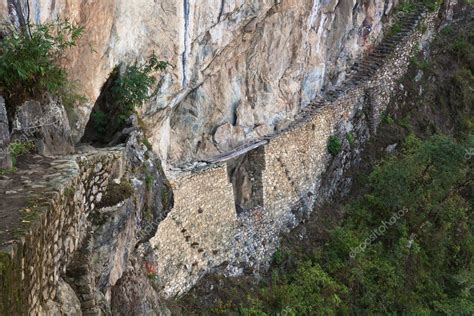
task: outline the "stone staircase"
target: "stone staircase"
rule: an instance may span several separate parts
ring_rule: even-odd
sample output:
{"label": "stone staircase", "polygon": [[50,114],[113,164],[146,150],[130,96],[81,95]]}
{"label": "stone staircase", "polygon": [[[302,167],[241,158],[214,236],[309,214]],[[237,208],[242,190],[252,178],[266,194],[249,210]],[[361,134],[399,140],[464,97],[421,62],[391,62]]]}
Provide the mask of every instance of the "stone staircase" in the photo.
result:
{"label": "stone staircase", "polygon": [[425,7],[421,5],[417,5],[413,11],[406,13],[400,13],[392,27],[392,29],[387,31],[387,35],[382,40],[372,51],[357,62],[348,70],[346,78],[342,83],[333,89],[324,92],[309,103],[305,108],[301,109],[292,122],[275,134],[265,136],[261,139],[251,141],[225,153],[209,158],[182,166],[173,170],[178,173],[202,169],[212,164],[224,162],[242,155],[252,150],[268,143],[268,141],[279,136],[281,132],[295,127],[309,120],[314,112],[316,110],[324,105],[335,101],[342,96],[364,84],[371,79],[382,66],[387,62],[404,39],[414,31],[426,11]]}
{"label": "stone staircase", "polygon": [[385,61],[392,53],[398,45],[402,42],[405,37],[411,33],[418,24],[424,10],[423,6],[418,6],[413,12],[408,13],[401,17],[399,21],[392,26],[392,30],[389,30],[387,35],[377,47],[360,62],[353,65],[349,78],[348,84],[354,86],[355,86],[371,78],[379,68],[383,65]]}
{"label": "stone staircase", "polygon": [[321,106],[325,103],[334,101],[347,92],[363,84],[372,78],[376,72],[380,69],[402,41],[416,28],[423,14],[426,10],[423,6],[419,5],[412,12],[401,14],[390,30],[389,29],[384,39],[378,44],[376,48],[358,62],[355,63],[348,72],[346,80],[340,85],[334,89],[327,91],[310,103],[302,112],[306,112]]}

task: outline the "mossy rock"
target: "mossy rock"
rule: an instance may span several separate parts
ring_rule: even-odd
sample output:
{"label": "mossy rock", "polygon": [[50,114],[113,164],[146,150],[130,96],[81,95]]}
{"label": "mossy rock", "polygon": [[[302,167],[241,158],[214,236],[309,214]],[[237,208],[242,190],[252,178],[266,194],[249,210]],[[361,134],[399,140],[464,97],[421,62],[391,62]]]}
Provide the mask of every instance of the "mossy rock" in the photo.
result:
{"label": "mossy rock", "polygon": [[113,183],[109,183],[105,193],[100,203],[97,204],[97,208],[111,207],[127,199],[132,196],[133,192],[133,188],[129,182],[124,181],[119,184]]}

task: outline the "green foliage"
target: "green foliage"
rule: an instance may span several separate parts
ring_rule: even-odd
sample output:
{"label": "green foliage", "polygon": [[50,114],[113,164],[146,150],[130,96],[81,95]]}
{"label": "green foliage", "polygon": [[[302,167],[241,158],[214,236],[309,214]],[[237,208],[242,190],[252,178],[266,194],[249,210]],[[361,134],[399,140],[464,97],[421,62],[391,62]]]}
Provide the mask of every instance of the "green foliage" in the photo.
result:
{"label": "green foliage", "polygon": [[10,168],[0,168],[0,175],[4,175],[13,173],[17,171],[18,170],[14,167]]}
{"label": "green foliage", "polygon": [[414,1],[408,0],[406,1],[404,1],[399,4],[398,8],[401,12],[405,12],[407,13],[412,12],[416,10],[416,4]]}
{"label": "green foliage", "polygon": [[148,273],[147,276],[149,280],[157,282],[159,281],[159,277],[156,273],[150,272],[152,273]]}
{"label": "green foliage", "polygon": [[148,190],[151,189],[151,188],[153,184],[154,179],[152,175],[148,174],[145,177],[145,181],[146,187]]}
{"label": "green foliage", "polygon": [[329,137],[328,145],[327,147],[328,151],[332,156],[336,156],[341,152],[342,148],[342,142],[339,137],[333,135]]}
{"label": "green foliage", "polygon": [[143,143],[148,150],[151,151],[153,150],[151,149],[153,149],[151,144],[147,138],[144,138],[143,141]]}
{"label": "green foliage", "polygon": [[420,60],[419,58],[415,57],[414,56],[411,60],[411,61],[417,68],[421,70],[426,71],[430,69],[430,65],[429,61],[424,59]]}
{"label": "green foliage", "polygon": [[305,261],[300,264],[294,273],[275,278],[272,291],[268,295],[276,311],[286,312],[292,315],[313,315],[318,314],[327,315],[334,314],[342,303],[340,295],[346,295],[347,289],[336,282],[317,264],[310,261]]}
{"label": "green foliage", "polygon": [[282,251],[280,250],[282,249],[277,249],[273,256],[273,259],[274,263],[278,265],[282,263],[284,258],[284,255]]}
{"label": "green foliage", "polygon": [[404,117],[399,119],[398,118],[397,124],[409,131],[411,131],[413,128],[412,124],[409,117],[407,116]]}
{"label": "green foliage", "polygon": [[443,1],[441,0],[421,0],[421,3],[427,8],[431,11],[435,11],[439,9],[440,6]]}
{"label": "green foliage", "polygon": [[423,34],[428,30],[428,27],[426,23],[422,21],[417,25],[417,31],[418,31]]}
{"label": "green foliage", "polygon": [[163,188],[161,192],[161,201],[163,209],[168,210],[169,208],[169,195],[168,188]]}
{"label": "green foliage", "polygon": [[107,123],[107,115],[102,111],[98,110],[94,110],[91,114],[91,119],[93,126],[97,132],[97,133],[102,134],[106,133]]}
{"label": "green foliage", "polygon": [[[471,37],[471,44],[467,39],[463,38],[458,38],[452,43],[448,49],[449,49],[451,54],[452,54],[458,58],[468,58],[470,54],[471,56],[472,54],[472,39]],[[473,34],[470,35],[473,36]]]}
{"label": "green foliage", "polygon": [[350,146],[353,147],[355,142],[355,138],[353,133],[351,132],[350,132],[346,134],[346,138]]}
{"label": "green foliage", "polygon": [[36,148],[35,144],[31,141],[15,141],[9,144],[9,152],[11,156],[13,165],[15,166],[18,157],[22,156],[35,150]]}
{"label": "green foliage", "polygon": [[382,119],[382,121],[385,125],[386,124],[390,125],[394,123],[394,119],[389,115],[391,114],[385,114]]}
{"label": "green foliage", "polygon": [[[314,249],[294,250],[283,258],[279,252],[270,283],[263,283],[260,289],[239,309],[242,315],[335,315],[428,314],[471,315],[474,311],[474,214],[472,210],[472,166],[465,158],[465,148],[473,147],[474,143],[460,144],[445,136],[435,136],[425,141],[409,135],[400,156],[391,156],[381,162],[369,176],[369,192],[345,206],[349,215],[339,224],[329,229],[327,238]],[[349,254],[362,243],[385,221],[402,209],[408,210],[388,227],[385,232],[370,242],[364,250],[353,257]]]}
{"label": "green foliage", "polygon": [[83,28],[65,20],[47,24],[33,25],[21,29],[10,26],[6,26],[1,29],[4,37],[0,44],[0,85],[2,89],[2,93],[6,93],[8,98],[17,101],[29,97],[36,97],[46,92],[58,95],[65,94],[69,96],[75,95],[70,92],[71,85],[68,81],[66,72],[61,65],[64,60],[67,49],[77,45],[78,40],[83,32]]}
{"label": "green foliage", "polygon": [[401,22],[397,22],[392,25],[392,26],[389,30],[387,34],[387,37],[390,37],[395,35],[401,32],[402,31],[402,27],[400,23]]}
{"label": "green foliage", "polygon": [[152,91],[155,87],[157,81],[152,73],[166,69],[168,63],[164,61],[159,61],[156,55],[153,53],[146,62],[141,64],[137,62],[131,65],[127,65],[122,73],[118,77],[112,87],[112,91],[114,102],[120,109],[120,113],[118,117],[119,121],[123,122],[139,107],[146,101],[150,99],[153,95]]}
{"label": "green foliage", "polygon": [[[129,198],[133,195],[134,190],[132,184],[128,181],[123,181],[119,184],[112,182],[109,183],[105,193],[101,201],[96,206],[97,209],[113,206]],[[101,220],[103,219],[98,219]]]}
{"label": "green foliage", "polygon": [[[472,113],[474,101],[474,91],[472,87],[474,86],[474,35],[473,22],[461,25],[445,27],[433,45],[433,53],[439,57],[433,62],[432,73],[436,76],[436,80],[440,82],[436,97],[433,101],[441,107],[454,107],[465,114]],[[464,115],[463,120],[456,125],[463,127],[467,131],[472,130],[472,115]]]}

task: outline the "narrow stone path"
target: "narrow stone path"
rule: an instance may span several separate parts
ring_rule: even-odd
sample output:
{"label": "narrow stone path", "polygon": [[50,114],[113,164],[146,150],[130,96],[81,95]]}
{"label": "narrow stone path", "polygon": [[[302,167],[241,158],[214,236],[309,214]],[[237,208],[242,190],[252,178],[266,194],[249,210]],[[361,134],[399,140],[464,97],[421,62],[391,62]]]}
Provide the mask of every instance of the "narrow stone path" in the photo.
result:
{"label": "narrow stone path", "polygon": [[0,248],[13,242],[21,232],[20,230],[22,222],[26,224],[34,220],[33,215],[28,213],[29,207],[47,200],[52,197],[64,178],[71,176],[76,171],[75,162],[67,159],[58,159],[56,160],[38,155],[29,154],[19,158],[17,164],[17,171],[0,176]]}
{"label": "narrow stone path", "polygon": [[[28,231],[32,224],[36,222],[40,214],[38,211],[45,211],[51,208],[51,203],[63,194],[75,194],[79,189],[71,184],[72,180],[80,178],[85,181],[82,177],[80,164],[88,160],[94,165],[94,159],[111,155],[121,150],[120,148],[108,148],[104,149],[96,149],[72,155],[52,158],[34,154],[23,155],[18,158],[15,171],[0,175],[0,250],[14,243]],[[83,190],[97,195],[96,190],[88,184],[84,184]],[[94,167],[91,173],[98,173],[102,166],[99,161]],[[83,201],[86,209],[94,208],[94,203],[90,201]],[[100,186],[100,183],[93,182],[95,186]]]}
{"label": "narrow stone path", "polygon": [[304,112],[309,112],[315,108],[322,106],[327,102],[333,102],[350,90],[354,89],[371,79],[390,57],[395,50],[404,39],[417,27],[422,15],[427,10],[421,5],[411,12],[403,14],[392,26],[392,28],[377,46],[376,48],[358,62],[355,63],[349,70],[346,80],[333,90],[329,90],[311,102],[309,106],[302,110]]}
{"label": "narrow stone path", "polygon": [[[348,72],[347,77],[340,85],[333,90],[327,91],[313,100],[309,105],[302,109],[290,126],[294,126],[306,120],[311,116],[312,112],[326,104],[333,102],[350,91],[364,84],[371,79],[375,75],[391,56],[404,39],[414,31],[426,10],[422,5],[418,5],[412,12],[401,14],[392,26],[392,28],[376,47],[376,48],[358,62],[355,63]],[[240,146],[228,152],[209,158],[186,167],[173,169],[173,171],[192,171],[208,165],[227,161],[248,152],[265,144],[270,140],[279,136],[280,132]]]}
{"label": "narrow stone path", "polygon": [[[346,86],[356,86],[372,77],[379,68],[384,64],[385,60],[389,57],[404,38],[411,33],[418,24],[424,9],[423,7],[419,6],[414,11],[403,16],[392,28],[392,33],[387,35],[378,46],[359,63],[353,65],[349,79],[346,83]],[[329,97],[333,96],[335,94],[330,94]]]}
{"label": "narrow stone path", "polygon": [[[14,241],[22,222],[30,221],[28,210],[30,203],[41,203],[41,201],[47,201],[56,194],[62,183],[77,171],[77,165],[74,159],[67,157],[60,159],[53,159],[35,155],[29,155],[21,158],[18,162],[18,168],[17,172],[0,176],[0,248]],[[347,92],[359,86],[372,78],[377,71],[381,68],[397,47],[417,26],[425,9],[419,5],[414,11],[403,15],[395,23],[392,29],[376,48],[360,61],[354,64],[344,82],[334,90],[326,92],[301,111],[299,118],[304,120],[312,111],[328,102],[333,102]],[[236,157],[267,143],[269,139],[279,136],[276,134],[237,148],[227,153],[205,160],[205,164],[222,162]]]}

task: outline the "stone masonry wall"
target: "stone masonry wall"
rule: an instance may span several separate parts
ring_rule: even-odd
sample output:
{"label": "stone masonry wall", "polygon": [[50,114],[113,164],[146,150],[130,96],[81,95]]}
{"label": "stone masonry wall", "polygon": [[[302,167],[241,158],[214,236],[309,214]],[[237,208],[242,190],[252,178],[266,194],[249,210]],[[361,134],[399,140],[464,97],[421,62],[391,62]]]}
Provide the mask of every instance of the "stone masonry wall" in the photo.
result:
{"label": "stone masonry wall", "polygon": [[122,165],[123,149],[109,149],[87,154],[65,157],[52,163],[54,174],[49,169],[46,192],[40,200],[31,202],[27,208],[21,211],[25,214],[22,229],[17,240],[8,246],[0,249],[0,315],[33,315],[44,314],[48,303],[54,300],[60,287],[60,276],[64,274],[73,254],[80,245],[88,228],[86,217],[95,208],[95,204],[100,201],[109,180],[120,176]]}
{"label": "stone masonry wall", "polygon": [[174,209],[160,224],[154,238],[150,241],[153,246],[158,257],[156,268],[162,283],[167,285],[165,292],[171,294],[179,292],[182,284],[194,283],[206,272],[211,268],[223,262],[230,250],[231,237],[236,228],[237,220],[233,194],[233,189],[228,176],[226,164],[222,164],[197,173],[185,175],[174,180],[170,179],[174,195]]}
{"label": "stone masonry wall", "polygon": [[[327,142],[330,136],[336,134],[342,141],[354,128],[354,117],[361,111],[367,114],[367,125],[371,133],[375,133],[388,104],[392,93],[395,89],[399,80],[406,72],[412,56],[418,49],[423,36],[422,32],[416,31],[405,39],[403,43],[394,51],[392,56],[378,71],[371,79],[364,84],[348,91],[334,101],[328,102],[321,108],[315,110],[308,119],[296,123],[265,146],[266,160],[264,179],[264,205],[266,210],[272,213],[275,218],[280,218],[286,214],[295,207],[312,210],[314,204],[318,198],[323,199],[319,194],[321,175],[325,170],[330,158],[327,148]],[[424,21],[428,28],[433,30],[435,14],[429,14]],[[335,177],[342,176],[344,170],[341,170]]]}
{"label": "stone masonry wall", "polygon": [[[168,297],[185,293],[204,273],[218,270],[228,275],[239,275],[248,267],[254,272],[266,266],[278,244],[279,233],[294,227],[304,215],[312,211],[314,205],[327,199],[337,188],[339,181],[352,162],[348,161],[332,174],[333,180],[328,187],[321,187],[321,176],[331,161],[327,148],[329,136],[336,135],[345,142],[347,133],[369,130],[356,141],[356,147],[349,150],[359,153],[362,144],[375,132],[398,81],[406,71],[413,55],[426,35],[432,33],[435,27],[435,13],[425,14],[421,22],[425,27],[418,27],[409,33],[378,69],[376,73],[365,81],[349,87],[338,97],[317,101],[302,114],[301,118],[270,140],[268,144],[248,156],[262,164],[261,179],[254,179],[254,184],[261,183],[263,194],[263,205],[236,215],[232,188],[223,165],[213,166],[175,176],[174,183],[175,204],[167,219],[160,224],[157,235],[153,239],[160,268],[158,274],[161,279],[162,293]],[[334,159],[343,159],[346,155],[342,153]]]}

